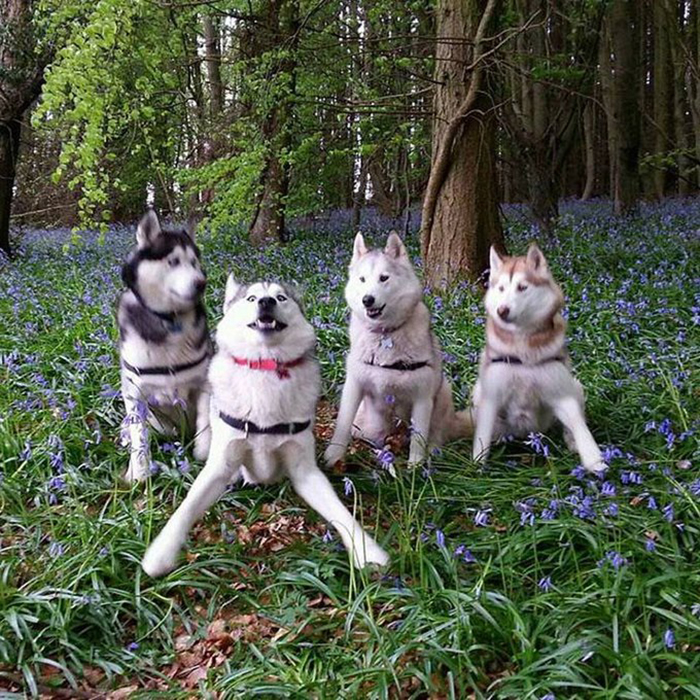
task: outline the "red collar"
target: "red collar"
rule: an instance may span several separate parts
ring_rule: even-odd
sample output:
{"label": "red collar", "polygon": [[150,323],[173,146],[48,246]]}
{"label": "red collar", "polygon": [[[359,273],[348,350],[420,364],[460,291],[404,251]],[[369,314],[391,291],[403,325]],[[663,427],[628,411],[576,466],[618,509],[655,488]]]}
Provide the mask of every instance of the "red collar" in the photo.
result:
{"label": "red collar", "polygon": [[273,359],[268,359],[250,360],[233,356],[231,357],[237,365],[246,366],[251,369],[276,372],[280,379],[290,378],[289,369],[300,365],[306,360],[303,356],[295,360],[287,362],[283,362]]}

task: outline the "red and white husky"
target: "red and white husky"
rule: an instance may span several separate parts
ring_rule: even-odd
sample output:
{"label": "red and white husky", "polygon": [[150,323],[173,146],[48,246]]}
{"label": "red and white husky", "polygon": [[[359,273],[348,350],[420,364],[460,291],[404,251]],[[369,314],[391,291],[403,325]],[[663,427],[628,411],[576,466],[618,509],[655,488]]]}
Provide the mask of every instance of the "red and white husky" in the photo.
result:
{"label": "red and white husky", "polygon": [[563,425],[566,442],[571,449],[578,451],[583,467],[590,472],[605,469],[599,448],[586,423],[584,412],[584,393],[581,384],[573,377],[565,344],[566,323],[561,314],[564,301],[561,290],[554,280],[541,250],[533,243],[525,256],[501,258],[492,247],[490,253],[490,279],[485,301],[487,313],[486,342],[472,399],[475,423],[473,454],[475,460],[485,460],[492,442],[505,434],[524,436],[531,432],[544,432],[557,420]]}

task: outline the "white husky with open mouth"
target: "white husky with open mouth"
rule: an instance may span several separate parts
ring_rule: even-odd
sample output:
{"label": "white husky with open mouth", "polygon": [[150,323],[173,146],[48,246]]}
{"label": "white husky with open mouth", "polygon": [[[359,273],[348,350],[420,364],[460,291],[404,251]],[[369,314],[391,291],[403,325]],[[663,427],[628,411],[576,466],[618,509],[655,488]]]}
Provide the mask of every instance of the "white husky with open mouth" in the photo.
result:
{"label": "white husky with open mouth", "polygon": [[229,277],[226,288],[224,316],[217,329],[218,351],[210,364],[209,379],[212,393],[211,416],[212,443],[206,465],[193,484],[186,498],[148,549],[141,565],[150,576],[160,576],[174,569],[190,528],[224,492],[229,484],[241,476],[254,483],[272,483],[288,475],[298,494],[336,529],[358,567],[373,563],[382,565],[388,563],[388,555],[360,526],[340,500],[326,477],[316,465],[314,436],[312,430],[321,383],[319,366],[314,356],[315,333],[303,314],[291,290],[279,283],[258,283],[245,287]]}

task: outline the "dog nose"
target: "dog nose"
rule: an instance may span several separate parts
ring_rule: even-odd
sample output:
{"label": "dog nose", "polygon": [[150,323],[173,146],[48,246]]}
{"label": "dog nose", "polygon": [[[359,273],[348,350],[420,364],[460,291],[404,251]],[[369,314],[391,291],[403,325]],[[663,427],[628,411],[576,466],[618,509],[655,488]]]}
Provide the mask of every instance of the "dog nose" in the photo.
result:
{"label": "dog nose", "polygon": [[197,293],[197,294],[201,294],[205,291],[206,285],[207,284],[206,279],[199,279],[195,284],[195,289]]}
{"label": "dog nose", "polygon": [[374,296],[370,295],[367,295],[363,296],[362,301],[363,305],[367,308],[371,308],[374,304],[375,300]]}
{"label": "dog nose", "polygon": [[269,296],[265,297],[261,297],[258,301],[258,304],[261,310],[269,310],[273,308],[277,303],[276,298]]}
{"label": "dog nose", "polygon": [[508,306],[502,305],[497,308],[497,312],[499,317],[504,320],[508,320],[507,319],[510,313],[510,310]]}

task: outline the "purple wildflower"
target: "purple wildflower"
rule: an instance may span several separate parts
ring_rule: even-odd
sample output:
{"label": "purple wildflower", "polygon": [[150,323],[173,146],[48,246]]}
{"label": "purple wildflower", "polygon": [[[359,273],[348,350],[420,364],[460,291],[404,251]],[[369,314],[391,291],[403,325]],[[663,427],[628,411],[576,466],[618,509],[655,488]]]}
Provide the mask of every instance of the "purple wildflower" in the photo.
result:
{"label": "purple wildflower", "polygon": [[540,433],[534,433],[532,432],[528,434],[528,438],[524,443],[529,446],[534,450],[536,454],[541,454],[545,457],[548,457],[550,452],[548,445],[543,442],[543,435]]}
{"label": "purple wildflower", "polygon": [[669,522],[673,522],[674,518],[674,509],[672,504],[667,504],[669,505],[664,506],[662,510],[665,519]]}
{"label": "purple wildflower", "polygon": [[664,633],[663,638],[664,646],[668,649],[673,649],[676,643],[674,631],[669,627]]}
{"label": "purple wildflower", "polygon": [[354,485],[350,478],[348,477],[343,477],[344,492],[346,496],[349,496],[354,490]]}
{"label": "purple wildflower", "polygon": [[553,586],[550,574],[540,579],[538,583],[538,587],[542,590],[546,592],[550,590]]}
{"label": "purple wildflower", "polygon": [[477,526],[484,527],[488,526],[489,522],[489,516],[487,511],[478,510],[474,517],[474,521]]}

